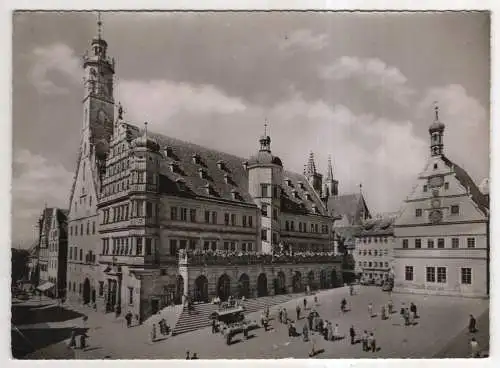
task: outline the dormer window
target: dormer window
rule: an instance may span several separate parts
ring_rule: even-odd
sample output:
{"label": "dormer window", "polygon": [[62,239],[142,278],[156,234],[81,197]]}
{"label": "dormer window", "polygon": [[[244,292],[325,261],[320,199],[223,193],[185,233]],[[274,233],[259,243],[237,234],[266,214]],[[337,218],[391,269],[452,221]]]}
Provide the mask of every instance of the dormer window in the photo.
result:
{"label": "dormer window", "polygon": [[231,191],[231,195],[233,200],[237,200],[241,198],[241,197],[238,191],[234,189],[232,190]]}
{"label": "dormer window", "polygon": [[299,180],[298,185],[301,190],[304,190],[305,188],[304,184],[301,180],[300,182]]}
{"label": "dormer window", "polygon": [[307,192],[305,192],[305,196],[308,201],[311,201],[312,199],[311,194]]}
{"label": "dormer window", "polygon": [[200,158],[198,154],[196,152],[194,155],[193,153],[192,159],[194,164],[200,164]]}
{"label": "dormer window", "polygon": [[186,190],[186,183],[182,178],[181,180],[180,178],[176,180],[176,184],[177,184],[179,190],[184,191]]}
{"label": "dormer window", "polygon": [[203,168],[199,168],[198,170],[199,176],[201,179],[205,179],[207,175],[206,176],[206,172]]}
{"label": "dormer window", "polygon": [[167,145],[164,149],[165,156],[171,158],[173,157],[173,151],[172,147],[168,146]]}
{"label": "dormer window", "polygon": [[180,170],[178,170],[178,166],[177,162],[171,162],[169,166],[170,166],[170,168],[171,172],[176,173]]}
{"label": "dormer window", "polygon": [[290,187],[292,186],[292,182],[291,179],[287,178],[285,180],[285,184]]}
{"label": "dormer window", "polygon": [[292,194],[294,198],[299,198],[298,192],[296,190],[292,190]]}
{"label": "dormer window", "polygon": [[211,185],[207,183],[204,187],[204,188],[206,195],[211,195],[213,191],[213,189]]}
{"label": "dormer window", "polygon": [[438,167],[437,163],[434,163],[433,169],[435,170],[439,168]]}
{"label": "dormer window", "polygon": [[[318,214],[319,212],[319,211],[316,205],[314,203],[312,206],[312,210],[314,214]],[[311,228],[312,226],[314,224],[311,224]]]}
{"label": "dormer window", "polygon": [[218,161],[217,162],[217,167],[221,170],[225,170],[225,165],[224,161],[220,160]]}

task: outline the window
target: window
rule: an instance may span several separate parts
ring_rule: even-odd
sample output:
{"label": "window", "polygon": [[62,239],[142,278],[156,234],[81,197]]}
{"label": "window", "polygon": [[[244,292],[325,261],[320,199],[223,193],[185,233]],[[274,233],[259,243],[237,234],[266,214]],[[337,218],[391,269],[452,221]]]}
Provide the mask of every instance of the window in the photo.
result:
{"label": "window", "polygon": [[402,246],[404,248],[408,248],[408,239],[403,239]]}
{"label": "window", "polygon": [[272,235],[272,240],[273,244],[278,244],[278,242],[277,233],[272,232],[274,233]]}
{"label": "window", "polygon": [[405,266],[405,280],[408,281],[413,281],[413,266]]}
{"label": "window", "polygon": [[231,243],[231,251],[235,251],[236,249],[236,244],[233,240]]}
{"label": "window", "polygon": [[378,255],[378,251],[376,250],[374,250],[374,256],[377,256]]}
{"label": "window", "polygon": [[428,239],[427,244],[427,248],[434,248],[434,241],[432,239]]}
{"label": "window", "polygon": [[170,254],[171,256],[175,256],[177,253],[177,240],[175,239],[170,239]]}
{"label": "window", "polygon": [[196,245],[197,243],[196,239],[190,239],[189,242],[189,248],[190,250],[194,250],[196,249]]}
{"label": "window", "polygon": [[83,227],[83,222],[80,226],[80,235],[83,235],[84,234]]}
{"label": "window", "polygon": [[452,248],[459,248],[459,238],[452,238]]}
{"label": "window", "polygon": [[138,255],[142,255],[143,251],[142,250],[143,243],[143,239],[139,237],[137,238],[136,239],[136,254]]}
{"label": "window", "polygon": [[212,224],[217,224],[217,214],[216,212],[212,212]]}
{"label": "window", "polygon": [[179,243],[179,249],[186,249],[187,245],[187,240],[180,240]]}
{"label": "window", "polygon": [[145,245],[145,252],[147,256],[153,255],[152,254],[152,239],[148,238],[146,238]]}
{"label": "window", "polygon": [[278,219],[278,210],[275,208],[273,208],[273,218],[276,222]]}
{"label": "window", "polygon": [[178,211],[177,207],[171,207],[171,220],[175,221],[176,219],[177,221]]}
{"label": "window", "polygon": [[96,230],[95,225],[95,221],[93,221],[92,224],[92,234],[95,234],[95,228]]}
{"label": "window", "polygon": [[293,231],[294,231],[294,221],[291,221],[290,224],[290,230]]}
{"label": "window", "polygon": [[132,305],[133,303],[133,293],[134,289],[133,287],[129,287],[128,290],[129,291],[128,296],[128,301],[129,305]]}
{"label": "window", "polygon": [[215,251],[217,248],[217,243],[216,241],[212,241],[211,243],[211,247],[212,251]]}
{"label": "window", "polygon": [[387,262],[385,262],[385,268],[388,268],[389,267],[389,263]]}
{"label": "window", "polygon": [[205,211],[205,223],[210,223],[210,211]]}
{"label": "window", "polygon": [[204,250],[207,250],[205,251],[209,250],[210,243],[209,241],[205,241],[204,244]]}
{"label": "window", "polygon": [[372,262],[370,262],[372,261],[368,262],[368,266],[371,267],[372,267]]}
{"label": "window", "polygon": [[426,281],[429,282],[436,282],[436,268],[434,267],[426,267]]}
{"label": "window", "polygon": [[236,216],[235,214],[231,214],[231,224],[232,226],[236,226]]}
{"label": "window", "polygon": [[247,251],[252,251],[253,249],[253,243],[249,242],[248,244],[247,242]]}
{"label": "window", "polygon": [[437,247],[438,248],[444,248],[445,246],[445,242],[444,238],[438,238]]}
{"label": "window", "polygon": [[416,238],[415,241],[415,248],[420,249],[421,247],[421,240],[420,238]]}
{"label": "window", "polygon": [[246,252],[247,248],[246,245],[247,244],[243,242],[241,245],[241,250],[244,252]]}
{"label": "window", "polygon": [[273,198],[277,199],[278,197],[278,186],[273,186]]}
{"label": "window", "polygon": [[436,162],[433,166],[433,169],[437,169],[438,167],[437,163]]}
{"label": "window", "polygon": [[475,238],[467,238],[467,248],[475,248]]}
{"label": "window", "polygon": [[73,234],[73,228],[74,227],[70,226],[70,236],[74,235]]}
{"label": "window", "polygon": [[262,229],[261,232],[261,238],[263,241],[267,241],[267,229]]}
{"label": "window", "polygon": [[82,260],[83,262],[83,249],[80,249],[80,258],[79,256],[81,262]]}
{"label": "window", "polygon": [[302,232],[302,224],[303,223],[299,222],[299,232]]}
{"label": "window", "polygon": [[459,214],[459,205],[452,205],[451,208],[451,213],[452,215],[456,215]]}
{"label": "window", "polygon": [[444,189],[447,190],[449,189],[449,184],[450,183],[446,182],[444,184]]}
{"label": "window", "polygon": [[446,267],[437,267],[437,282],[440,283],[446,283],[446,279],[447,277]]}
{"label": "window", "polygon": [[472,283],[472,269],[470,268],[461,268],[461,282],[462,284],[471,285]]}
{"label": "window", "polygon": [[227,227],[229,225],[230,215],[229,213],[225,213],[224,216],[224,223]]}
{"label": "window", "polygon": [[261,197],[267,198],[268,196],[268,185],[266,184],[261,184]]}
{"label": "window", "polygon": [[422,215],[422,209],[418,208],[419,209],[416,209],[415,213],[416,217],[421,217]]}
{"label": "window", "polygon": [[249,227],[253,227],[253,218],[252,216],[248,216],[248,223]]}
{"label": "window", "polygon": [[196,223],[196,209],[190,209],[190,221],[194,223],[195,221]]}
{"label": "window", "polygon": [[98,295],[101,297],[104,295],[104,283],[103,281],[99,281]]}
{"label": "window", "polygon": [[188,214],[187,208],[181,208],[181,221],[187,221],[187,215],[188,217],[187,212]]}
{"label": "window", "polygon": [[428,187],[429,186],[425,185],[423,187],[423,192],[427,192],[428,191]]}
{"label": "window", "polygon": [[242,226],[245,227],[247,226],[247,217],[248,216],[244,215],[242,217]]}
{"label": "window", "polygon": [[267,217],[268,215],[268,205],[266,204],[262,204],[261,208],[262,216]]}

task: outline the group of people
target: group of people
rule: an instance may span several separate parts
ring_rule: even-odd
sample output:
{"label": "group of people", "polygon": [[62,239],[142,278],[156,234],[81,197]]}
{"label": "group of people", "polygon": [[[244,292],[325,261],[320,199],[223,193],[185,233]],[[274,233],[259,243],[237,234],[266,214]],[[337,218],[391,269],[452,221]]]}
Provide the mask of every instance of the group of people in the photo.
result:
{"label": "group of people", "polygon": [[190,355],[190,351],[187,351],[186,354],[186,360],[195,360],[199,359],[196,352],[195,351],[191,357]]}
{"label": "group of people", "polygon": [[77,338],[78,334],[76,330],[77,329],[72,329],[70,339],[68,345],[69,347],[73,349],[77,349],[79,348],[83,350],[87,347],[87,341],[88,335],[84,332],[80,333],[79,337],[80,346],[77,346]]}
{"label": "group of people", "polygon": [[156,325],[158,324],[159,329],[162,336],[167,336],[171,331],[171,329],[167,322],[165,318],[161,318],[163,319],[160,319],[157,324],[153,323],[151,333],[151,342],[155,342],[158,338],[157,333],[157,327]]}

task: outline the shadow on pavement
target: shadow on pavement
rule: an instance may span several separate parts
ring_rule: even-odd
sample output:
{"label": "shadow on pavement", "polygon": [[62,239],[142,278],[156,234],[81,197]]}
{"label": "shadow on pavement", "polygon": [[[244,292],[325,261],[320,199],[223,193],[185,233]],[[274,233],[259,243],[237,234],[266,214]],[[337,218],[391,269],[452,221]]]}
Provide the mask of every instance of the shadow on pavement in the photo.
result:
{"label": "shadow on pavement", "polygon": [[[68,359],[68,354],[71,350],[67,351],[61,347],[67,345],[62,341],[69,339],[73,330],[72,328],[43,328],[20,330],[13,328],[11,330],[11,344],[12,354],[15,359],[44,359],[44,355],[51,357],[47,359]],[[78,335],[86,331],[85,329],[77,328],[76,331]],[[62,343],[60,347],[52,347],[52,345]],[[44,349],[49,347],[49,351],[38,351]],[[62,357],[57,357],[61,354],[66,356]],[[71,356],[74,356],[71,351]]]}
{"label": "shadow on pavement", "polygon": [[13,325],[20,325],[41,323],[54,322],[62,322],[78,318],[83,316],[83,314],[54,305],[50,306],[42,306],[13,305],[11,308],[11,317]]}

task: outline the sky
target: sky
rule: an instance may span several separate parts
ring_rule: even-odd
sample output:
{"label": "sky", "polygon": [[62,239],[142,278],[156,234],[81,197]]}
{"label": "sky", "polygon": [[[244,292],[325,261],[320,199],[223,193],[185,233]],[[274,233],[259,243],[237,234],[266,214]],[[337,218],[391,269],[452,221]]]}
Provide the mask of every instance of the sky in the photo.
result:
{"label": "sky", "polygon": [[[317,169],[324,174],[330,154],[341,194],[362,191],[372,213],[398,211],[429,156],[428,128],[434,119],[433,103],[438,102],[440,119],[445,125],[445,155],[468,171],[477,184],[489,176],[490,22],[488,13],[344,13],[326,12],[120,13],[102,13],[104,39],[109,43],[108,54],[116,58],[115,99],[123,104],[125,121],[141,126],[147,121],[149,130],[248,158],[258,150],[258,137],[264,132],[264,121],[268,119],[273,153],[281,158],[286,169],[301,172],[310,152],[314,152]],[[12,243],[27,247],[33,244],[35,223],[44,205],[66,208],[76,167],[83,111],[81,100],[83,96],[81,57],[97,32],[97,14],[82,12],[54,13],[15,13],[13,18],[12,91],[13,130]]]}

